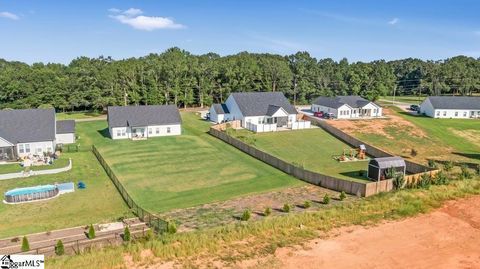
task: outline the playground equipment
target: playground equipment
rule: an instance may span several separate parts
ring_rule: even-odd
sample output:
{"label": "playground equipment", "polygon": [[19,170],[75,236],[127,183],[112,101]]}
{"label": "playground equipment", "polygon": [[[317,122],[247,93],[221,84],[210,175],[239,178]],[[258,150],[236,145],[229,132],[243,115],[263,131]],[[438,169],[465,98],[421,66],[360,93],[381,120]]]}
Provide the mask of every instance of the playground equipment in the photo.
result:
{"label": "playground equipment", "polygon": [[343,154],[339,156],[336,156],[333,158],[341,162],[356,161],[360,161],[369,159],[366,155],[366,149],[365,145],[361,144],[358,148],[354,149],[345,149],[343,150]]}

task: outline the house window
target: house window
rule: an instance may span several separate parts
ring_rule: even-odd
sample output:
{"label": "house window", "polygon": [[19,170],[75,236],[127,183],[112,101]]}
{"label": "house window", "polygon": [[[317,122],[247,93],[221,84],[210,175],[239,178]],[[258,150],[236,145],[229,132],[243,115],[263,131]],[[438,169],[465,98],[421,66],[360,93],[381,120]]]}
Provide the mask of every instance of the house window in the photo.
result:
{"label": "house window", "polygon": [[463,117],[467,117],[467,113],[466,110],[463,114]]}
{"label": "house window", "polygon": [[458,112],[456,110],[455,114],[456,118],[458,116]]}
{"label": "house window", "polygon": [[160,128],[157,127],[156,130],[156,134],[159,134],[160,132]]}
{"label": "house window", "polygon": [[25,144],[25,153],[30,153],[30,144]]}
{"label": "house window", "polygon": [[167,127],[167,133],[170,133],[171,132],[171,128],[169,127]]}
{"label": "house window", "polygon": [[18,149],[19,147],[19,153],[24,153],[24,144],[19,144]]}
{"label": "house window", "polygon": [[440,111],[437,111],[436,114],[436,116],[440,116]]}
{"label": "house window", "polygon": [[120,130],[117,130],[117,136],[121,136],[122,135]]}
{"label": "house window", "polygon": [[445,110],[443,113],[443,116],[446,116],[447,114],[447,112]]}
{"label": "house window", "polygon": [[121,136],[126,136],[126,130],[124,129],[122,129],[121,134]]}
{"label": "house window", "polygon": [[148,134],[152,134],[153,133],[152,128],[148,128]]}

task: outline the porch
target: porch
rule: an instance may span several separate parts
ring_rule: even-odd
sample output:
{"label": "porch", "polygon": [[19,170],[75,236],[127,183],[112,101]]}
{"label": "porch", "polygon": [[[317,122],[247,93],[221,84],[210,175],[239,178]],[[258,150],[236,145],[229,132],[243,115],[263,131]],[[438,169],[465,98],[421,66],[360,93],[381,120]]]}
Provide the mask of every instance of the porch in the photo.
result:
{"label": "porch", "polygon": [[14,146],[9,146],[5,147],[0,147],[0,162],[8,162],[15,161],[18,159],[15,150]]}
{"label": "porch", "polygon": [[131,134],[130,138],[133,140],[145,140],[148,138],[147,134],[147,130],[148,128],[144,126],[140,127],[131,127]]}

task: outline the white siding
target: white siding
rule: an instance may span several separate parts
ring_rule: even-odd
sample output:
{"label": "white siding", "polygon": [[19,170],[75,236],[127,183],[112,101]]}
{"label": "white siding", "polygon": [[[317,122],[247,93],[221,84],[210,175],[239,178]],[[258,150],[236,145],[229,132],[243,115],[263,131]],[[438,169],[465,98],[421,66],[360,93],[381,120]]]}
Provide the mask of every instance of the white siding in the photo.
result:
{"label": "white siding", "polygon": [[180,124],[176,124],[174,125],[166,125],[154,126],[150,126],[148,127],[147,136],[150,137],[170,136],[175,135],[180,135],[181,133],[181,126]]}
{"label": "white siding", "polygon": [[0,137],[0,147],[9,147],[13,146],[11,143],[4,139]]}
{"label": "white siding", "polygon": [[66,133],[64,134],[56,134],[56,144],[70,144],[75,143],[75,134],[73,133]]}
{"label": "white siding", "polygon": [[341,119],[360,118],[360,109],[371,109],[371,117],[381,117],[383,112],[381,107],[378,106],[373,103],[370,103],[361,108],[352,108],[345,104],[337,109],[325,106],[314,104],[312,104],[311,109],[313,112],[317,112],[332,113],[336,118]]}
{"label": "white siding", "polygon": [[55,149],[55,143],[52,141],[43,141],[43,142],[21,143],[17,144],[16,146],[17,152],[19,157],[22,157],[32,155],[40,155],[44,153],[49,153],[47,152],[53,153]]}
{"label": "white siding", "polygon": [[434,116],[431,116],[428,114],[425,115],[436,118],[456,118],[465,119],[472,118],[472,111],[473,113],[473,118],[477,118],[480,117],[480,110],[478,111],[474,110],[448,109],[434,109],[432,115]]}
{"label": "white siding", "polygon": [[115,127],[110,129],[110,134],[112,139],[126,139],[131,138],[131,132],[130,128],[126,127]]}

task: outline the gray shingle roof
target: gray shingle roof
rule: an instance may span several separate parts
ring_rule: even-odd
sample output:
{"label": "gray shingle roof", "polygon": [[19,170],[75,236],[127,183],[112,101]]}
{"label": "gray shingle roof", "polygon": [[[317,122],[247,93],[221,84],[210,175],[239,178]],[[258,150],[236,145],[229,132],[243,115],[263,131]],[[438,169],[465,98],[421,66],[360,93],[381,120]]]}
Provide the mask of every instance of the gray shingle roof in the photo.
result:
{"label": "gray shingle roof", "polygon": [[275,114],[281,107],[276,105],[269,105],[267,111],[266,115],[271,116]]}
{"label": "gray shingle roof", "polygon": [[0,136],[13,144],[29,142],[51,141],[55,140],[55,109],[22,109],[18,110],[0,110]]}
{"label": "gray shingle roof", "polygon": [[288,100],[283,93],[279,92],[243,92],[241,93],[233,93],[231,94],[238,106],[244,117],[245,116],[258,116],[267,115],[268,110],[270,105],[273,105],[281,107],[290,114],[297,114],[296,109],[290,104]]}
{"label": "gray shingle roof", "polygon": [[75,121],[73,120],[61,120],[56,122],[56,133],[58,134],[62,134],[75,133]]}
{"label": "gray shingle roof", "polygon": [[480,110],[480,97],[471,96],[473,97],[465,96],[431,96],[426,98],[430,100],[432,106],[436,109],[469,109]]}
{"label": "gray shingle roof", "polygon": [[148,106],[112,106],[108,107],[108,121],[109,127],[123,127],[130,126],[137,127],[151,125],[181,124],[181,118],[178,109],[175,105],[150,105]]}
{"label": "gray shingle roof", "polygon": [[370,103],[371,102],[359,96],[337,96],[335,97],[319,97],[312,102],[315,104],[333,108],[338,108],[345,104],[346,104],[353,108],[360,108]]}
{"label": "gray shingle roof", "polygon": [[228,107],[224,104],[214,104],[212,105],[214,109],[217,114],[228,114],[229,112]]}
{"label": "gray shingle roof", "polygon": [[405,167],[406,165],[404,159],[400,157],[394,156],[392,157],[387,157],[375,158],[371,160],[369,164],[371,164],[380,168],[381,169],[387,169],[393,167]]}

